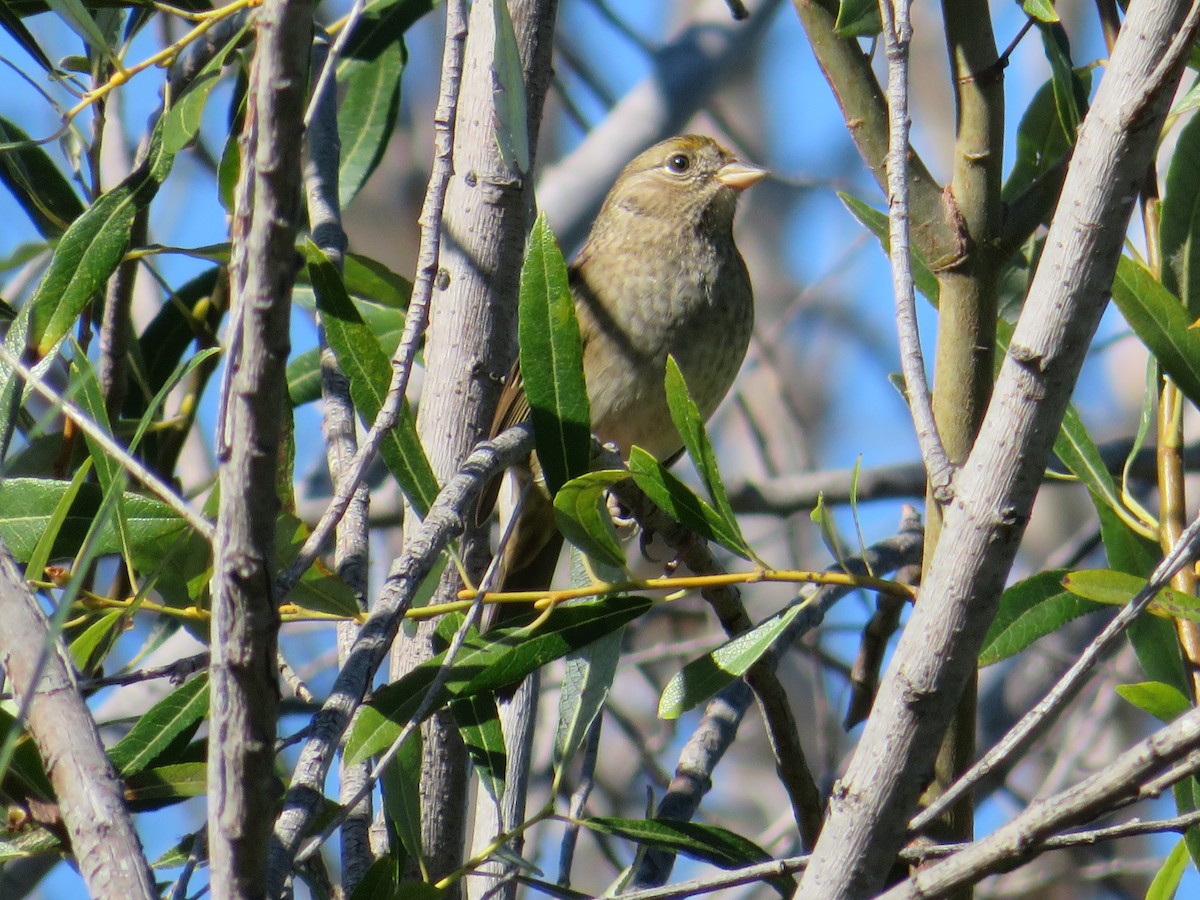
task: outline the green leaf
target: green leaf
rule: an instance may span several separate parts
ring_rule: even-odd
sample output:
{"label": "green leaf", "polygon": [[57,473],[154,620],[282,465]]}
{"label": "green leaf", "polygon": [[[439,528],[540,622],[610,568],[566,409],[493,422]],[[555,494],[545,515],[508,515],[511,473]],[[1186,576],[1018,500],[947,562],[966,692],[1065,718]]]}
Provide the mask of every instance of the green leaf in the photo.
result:
{"label": "green leaf", "polygon": [[1185,841],[1181,839],[1172,850],[1155,876],[1145,896],[1145,900],[1174,900],[1187,868],[1189,857],[1188,850]]}
{"label": "green leaf", "polygon": [[1167,724],[1192,708],[1191,702],[1183,693],[1173,686],[1159,682],[1150,681],[1133,684],[1116,685],[1117,694],[1139,709],[1157,718]]}
{"label": "green leaf", "polygon": [[165,152],[173,154],[183,149],[194,139],[199,130],[204,109],[211,92],[221,78],[222,70],[229,55],[238,45],[251,26],[248,22],[208,61],[188,84],[181,96],[175,99],[170,108],[164,115],[162,144]]}
{"label": "green leaf", "polygon": [[161,118],[153,133],[145,161],[120,184],[103,195],[74,221],[60,240],[46,272],[28,302],[34,312],[28,341],[40,357],[46,355],[72,327],[85,306],[102,288],[121,262],[130,243],[132,227],[138,211],[149,204],[170,170],[174,155],[163,151]]}
{"label": "green leaf", "polygon": [[1076,74],[1071,62],[1069,42],[1065,29],[1059,24],[1040,23],[1039,28],[1042,38],[1044,51],[1052,71],[1051,82],[1058,118],[1069,143],[1074,146],[1079,126],[1088,107],[1088,100],[1082,82]]}
{"label": "green leaf", "polygon": [[125,796],[134,811],[145,811],[165,807],[191,798],[205,796],[207,792],[207,762],[187,762],[145,769],[129,776],[125,784]]}
{"label": "green leaf", "polygon": [[[0,537],[18,562],[28,562],[41,533],[51,525],[51,512],[68,491],[69,482],[33,478],[9,478],[0,481]],[[127,491],[122,498],[129,526],[131,540],[135,548],[162,548],[188,528],[170,507],[159,501]],[[82,484],[53,545],[50,559],[60,559],[74,555],[102,503],[103,493],[98,484]],[[117,554],[122,550],[119,536],[111,523],[99,534],[97,549],[99,555]]]}
{"label": "green leaf", "polygon": [[528,173],[531,163],[528,130],[527,102],[520,55],[507,0],[490,0],[494,17],[493,73],[494,79],[492,95],[498,148],[505,167],[519,177]]}
{"label": "green leaf", "polygon": [[[890,254],[890,226],[887,214],[875,209],[857,198],[844,192],[838,192],[838,196],[851,214],[878,239],[885,254]],[[939,291],[939,283],[915,246],[910,246],[910,263],[915,288],[927,298],[934,307],[938,305]]]}
{"label": "green leaf", "polygon": [[346,59],[339,68],[339,80],[346,88],[338,110],[338,131],[341,142],[341,154],[339,172],[339,196],[343,207],[349,205],[382,160],[395,126],[400,106],[401,78],[407,59],[407,52],[402,40],[397,38],[371,60]]}
{"label": "green leaf", "polygon": [[[339,576],[319,563],[308,568],[287,597],[287,602],[301,609],[350,618],[357,616],[361,612],[353,591]],[[291,564],[310,533],[307,525],[294,515],[284,512],[279,517],[276,524],[276,559],[280,568],[285,568]]]}
{"label": "green leaf", "polygon": [[[559,607],[552,612],[536,633],[530,634],[525,627],[540,616],[533,614],[520,618],[513,626],[493,630],[485,639],[477,635],[469,638],[453,663],[448,678],[435,699],[435,709],[450,700],[498,690],[518,682],[538,668],[577,649],[628,623],[651,607],[651,602],[644,598],[622,596]],[[423,664],[398,681],[379,690],[359,714],[347,740],[345,757],[351,765],[387,748],[419,709],[444,659],[444,652]]]}
{"label": "green leaf", "polygon": [[1021,7],[1029,16],[1042,23],[1058,23],[1060,19],[1052,3],[1047,0],[1022,0]]}
{"label": "green leaf", "polygon": [[564,673],[559,696],[558,715],[552,758],[556,786],[584,742],[589,730],[603,709],[608,697],[619,663],[625,630],[621,628],[566,656]]}
{"label": "green leaf", "polygon": [[[1174,623],[1152,616],[1140,616],[1130,623],[1127,633],[1143,670],[1150,679],[1170,684],[1182,691],[1191,692],[1191,679],[1185,670]],[[1097,514],[1100,521],[1101,534],[1109,565],[1112,569],[1129,574],[1147,576],[1158,563],[1160,556],[1158,545],[1135,533],[1106,506],[1097,505]]]}
{"label": "green leaf", "polygon": [[609,488],[627,479],[629,474],[619,470],[605,470],[585,474],[572,479],[561,487],[554,499],[555,519],[559,529],[567,540],[589,556],[621,570],[625,569],[626,559],[604,497],[604,492]]}
{"label": "green leaf", "polygon": [[1160,245],[1164,264],[1162,274],[1163,286],[1182,301],[1191,320],[1200,319],[1200,261],[1192,251],[1200,252],[1200,118],[1192,117],[1179,133],[1168,171],[1161,207]]}
{"label": "green leaf", "polygon": [[534,224],[520,278],[519,319],[520,368],[537,444],[537,451],[551,496],[572,478],[585,474],[590,468],[591,428],[580,335],[568,279],[567,267],[543,213]]}
{"label": "green leaf", "polygon": [[112,648],[120,634],[116,627],[122,623],[125,613],[119,609],[101,615],[84,629],[82,633],[71,641],[68,650],[78,672],[91,673],[96,671]]}
{"label": "green leaf", "polygon": [[690,662],[668,682],[660,697],[657,715],[663,719],[674,719],[720,692],[731,682],[745,674],[769,649],[803,608],[803,604],[797,601],[748,631],[731,639],[710,652]]}
{"label": "green leaf", "polygon": [[878,3],[873,0],[840,0],[835,26],[835,33],[842,38],[874,37],[882,32],[882,23]]}
{"label": "green leaf", "polygon": [[82,38],[89,47],[96,55],[112,61],[113,55],[106,36],[81,0],[45,0],[47,7],[59,15],[75,34]]}
{"label": "green leaf", "polygon": [[730,530],[728,521],[648,453],[635,445],[631,450],[628,464],[629,470],[639,488],[661,509],[685,527],[707,540],[718,543],[737,555],[747,559],[751,558],[749,549],[739,531]]}
{"label": "green leaf", "polygon": [[668,406],[672,420],[682,439],[688,454],[706,488],[715,510],[722,521],[726,532],[736,536],[736,542],[742,549],[732,551],[751,559],[757,560],[742,534],[721,478],[714,450],[704,428],[704,420],[690,394],[674,356],[667,356],[665,389]]}
{"label": "green leaf", "polygon": [[1113,478],[1098,448],[1088,433],[1080,415],[1074,405],[1069,405],[1062,421],[1059,434],[1054,445],[1054,452],[1066,468],[1088,488],[1097,504],[1106,505],[1115,512],[1122,513],[1126,509]]}
{"label": "green leaf", "polygon": [[[1070,573],[1063,578],[1063,586],[1072,593],[1098,603],[1113,605],[1126,605],[1146,584],[1146,579],[1111,570],[1083,570]],[[1200,622],[1200,599],[1165,586],[1147,608],[1149,612],[1162,617],[1182,619]]]}
{"label": "green leaf", "polygon": [[343,58],[373,59],[383,52],[413,24],[432,9],[437,0],[369,0],[364,5],[363,12],[353,30],[343,53]]}
{"label": "green leaf", "polygon": [[1192,318],[1179,300],[1172,294],[1141,264],[1126,256],[1119,260],[1113,287],[1113,298],[1122,314],[1141,340],[1157,358],[1163,370],[1192,402],[1200,404],[1200,331],[1190,328]]}
{"label": "green leaf", "polygon": [[351,895],[349,900],[393,900],[396,894],[396,888],[399,877],[399,871],[396,859],[388,854],[377,859],[369,866]]}
{"label": "green leaf", "polygon": [[[10,3],[0,3],[0,24],[10,35],[43,69],[48,75],[56,71],[56,67],[24,25],[19,16],[12,11]],[[0,150],[0,155],[7,151]]]}
{"label": "green leaf", "polygon": [[[1074,146],[1074,134],[1065,130],[1057,109],[1054,80],[1048,80],[1035,94],[1023,114],[1016,133],[1016,151],[1012,169],[1003,187],[1002,196],[1007,201],[1012,201],[1030,187],[1034,182],[1057,164]],[[1091,73],[1086,70],[1078,74],[1084,95],[1090,91]]]}
{"label": "green leaf", "polygon": [[[5,361],[7,357],[0,358],[0,461],[7,458],[12,436],[16,433],[21,413],[24,382],[15,369]],[[33,307],[27,302],[22,307],[4,335],[3,343],[8,355],[18,360],[24,355],[33,313]]]}
{"label": "green leaf", "polygon": [[450,704],[450,709],[476,772],[482,784],[489,794],[497,803],[501,802],[504,793],[508,759],[495,694],[481,694],[454,701]]}
{"label": "green leaf", "polygon": [[190,740],[207,714],[209,706],[208,677],[203,672],[174,690],[141,716],[130,730],[109,752],[111,760],[122,776],[130,776],[155,764],[165,750],[180,739]]}
{"label": "green leaf", "polygon": [[[767,861],[772,858],[764,850],[745,838],[723,828],[691,822],[666,819],[631,819],[611,817],[588,817],[577,821],[582,826],[592,831],[633,840],[641,844],[678,853],[713,864],[723,869],[733,869]],[[795,879],[790,876],[777,876],[766,880],[783,898],[790,898],[796,889]]]}
{"label": "green leaf", "polygon": [[393,759],[385,768],[380,783],[385,811],[405,851],[410,859],[421,861],[423,857],[421,830],[420,784],[422,761],[422,737],[419,729],[414,729],[412,736],[404,742]]}
{"label": "green leaf", "polygon": [[[71,184],[41,147],[33,144],[0,151],[0,179],[44,238],[58,238],[83,211],[83,205]],[[29,135],[7,119],[0,118],[0,143],[15,143],[29,141]]]}
{"label": "green leaf", "polygon": [[[72,339],[71,392],[83,412],[98,428],[111,437],[112,432],[99,382],[88,358]],[[105,494],[116,492],[114,520],[121,542],[123,555],[128,556],[131,551],[132,543],[121,494],[127,482],[122,465],[107,452],[106,448],[89,436],[85,436],[90,456],[100,485]]]}
{"label": "green leaf", "polygon": [[[342,282],[364,322],[377,339],[384,354],[390,359],[401,341],[405,327],[406,312],[412,289],[412,283],[375,260],[355,254],[345,254]],[[288,364],[287,373],[290,400],[297,406],[320,399],[321,392],[320,348],[313,348],[294,357]],[[293,297],[295,303],[306,308],[316,309],[315,293],[304,286],[311,287],[307,270],[302,268]]]}
{"label": "green leaf", "polygon": [[[392,365],[349,297],[337,269],[316,245],[309,241],[305,246],[308,274],[314,289],[326,336],[350,385],[351,397],[360,416],[368,425],[377,415],[386,397],[391,380]],[[397,427],[386,436],[381,446],[382,458],[421,517],[427,513],[438,492],[438,484],[418,437],[410,408],[405,400]]]}
{"label": "green leaf", "polygon": [[1075,618],[1105,608],[1102,604],[1077,597],[1063,587],[1062,579],[1067,574],[1065,570],[1047,570],[1008,587],[1002,596],[997,614],[985,637],[979,660],[980,667],[994,664],[1019,653],[1040,638],[1056,631]]}

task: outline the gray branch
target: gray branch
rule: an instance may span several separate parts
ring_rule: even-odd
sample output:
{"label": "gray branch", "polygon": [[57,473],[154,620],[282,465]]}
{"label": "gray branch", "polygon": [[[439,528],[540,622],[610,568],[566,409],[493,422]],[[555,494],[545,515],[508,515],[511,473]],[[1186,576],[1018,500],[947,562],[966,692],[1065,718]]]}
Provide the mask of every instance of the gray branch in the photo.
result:
{"label": "gray branch", "polygon": [[802,884],[803,896],[816,898],[866,896],[880,889],[904,839],[906,823],[995,611],[1074,383],[1106,303],[1132,205],[1152,155],[1182,62],[1195,30],[1197,12],[1176,2],[1132,7],[1092,107],[1083,125],[1056,216],[977,442],[955,482],[955,499],[946,509],[945,525],[912,617],[901,638],[856,752],[832,796],[829,816]]}
{"label": "gray branch", "polygon": [[231,262],[234,340],[229,355],[221,428],[224,436],[219,478],[221,501],[214,544],[214,572],[212,581],[211,704],[208,766],[209,850],[213,895],[233,899],[263,896],[273,814],[272,804],[264,801],[276,779],[274,746],[279,690],[275,666],[279,621],[273,589],[275,525],[280,506],[276,485],[289,339],[290,295],[296,267],[295,239],[300,195],[302,120],[307,90],[312,24],[311,0],[277,0],[264,6],[257,21],[257,43],[251,70],[246,123],[239,141],[243,166],[236,193]]}
{"label": "gray branch", "polygon": [[71,845],[71,850],[90,895],[98,900],[158,897],[155,883],[123,796],[122,784],[105,752],[96,723],[76,683],[72,664],[63,644],[49,635],[49,623],[5,546],[0,542],[0,611],[5,625],[0,630],[0,665],[11,681],[26,724],[44,762]]}

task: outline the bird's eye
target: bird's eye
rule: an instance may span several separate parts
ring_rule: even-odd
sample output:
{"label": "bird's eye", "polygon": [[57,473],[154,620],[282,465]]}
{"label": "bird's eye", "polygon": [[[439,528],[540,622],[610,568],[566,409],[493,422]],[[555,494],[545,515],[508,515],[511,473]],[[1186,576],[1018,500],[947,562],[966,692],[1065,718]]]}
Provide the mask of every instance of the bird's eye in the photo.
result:
{"label": "bird's eye", "polygon": [[675,174],[684,174],[691,166],[691,159],[687,154],[679,153],[671,156],[667,161],[667,167],[669,171]]}

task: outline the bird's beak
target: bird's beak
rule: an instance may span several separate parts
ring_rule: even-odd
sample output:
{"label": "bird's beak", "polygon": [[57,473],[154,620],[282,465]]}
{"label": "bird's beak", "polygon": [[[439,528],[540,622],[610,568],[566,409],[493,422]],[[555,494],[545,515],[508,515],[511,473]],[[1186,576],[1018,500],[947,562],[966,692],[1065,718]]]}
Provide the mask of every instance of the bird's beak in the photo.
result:
{"label": "bird's beak", "polygon": [[737,161],[732,161],[722,166],[716,173],[717,180],[724,185],[738,191],[747,189],[766,177],[770,173],[765,169]]}

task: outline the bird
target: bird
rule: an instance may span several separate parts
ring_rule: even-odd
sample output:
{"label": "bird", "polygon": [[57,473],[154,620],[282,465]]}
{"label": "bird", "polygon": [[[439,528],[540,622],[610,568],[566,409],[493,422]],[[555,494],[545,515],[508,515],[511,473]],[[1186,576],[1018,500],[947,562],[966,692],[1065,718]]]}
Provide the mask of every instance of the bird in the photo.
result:
{"label": "bird", "polygon": [[[679,455],[684,445],[669,416],[664,381],[668,354],[675,358],[702,417],[707,421],[731,387],[747,353],[754,320],[753,294],[748,269],[734,241],[733,226],[739,194],[768,175],[767,170],[744,162],[709,136],[686,134],[657,143],[631,160],[616,179],[568,273],[582,343],[584,376],[590,404],[592,433],[603,443],[613,443],[625,458],[634,444],[667,464]],[[519,493],[526,496],[501,557],[498,584],[505,591],[547,590],[563,543],[555,524],[552,503],[535,460],[507,472],[499,500],[502,535]],[[530,417],[518,362],[505,382],[491,429],[492,437]]]}

